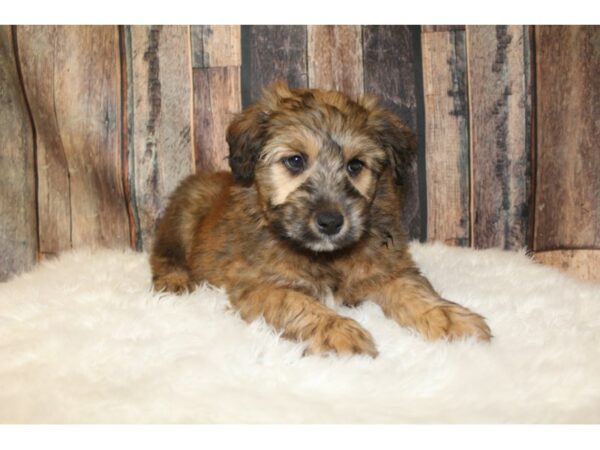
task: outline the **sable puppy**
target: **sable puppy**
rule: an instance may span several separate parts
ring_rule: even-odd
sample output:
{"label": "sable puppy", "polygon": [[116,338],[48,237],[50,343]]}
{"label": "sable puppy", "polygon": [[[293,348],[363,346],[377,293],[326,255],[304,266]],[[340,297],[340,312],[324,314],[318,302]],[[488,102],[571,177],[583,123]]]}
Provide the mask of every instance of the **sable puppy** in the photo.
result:
{"label": "sable puppy", "polygon": [[376,99],[366,96],[355,101],[340,93],[309,89],[292,90],[280,81],[265,92],[262,100],[236,116],[227,131],[231,172],[199,173],[184,180],[172,195],[158,229],[151,258],[154,288],[178,293],[193,289],[196,284],[205,281],[225,289],[232,304],[246,321],[251,321],[261,316],[287,338],[306,341],[308,353],[365,353],[376,357],[377,351],[371,335],[354,320],[340,316],[321,302],[330,292],[338,302],[354,306],[367,298],[379,304],[385,314],[403,326],[413,327],[429,339],[474,337],[490,340],[490,331],[482,317],[455,303],[442,299],[420,273],[409,255],[399,215],[404,173],[411,163],[416,149],[415,136],[397,117],[381,107]]}

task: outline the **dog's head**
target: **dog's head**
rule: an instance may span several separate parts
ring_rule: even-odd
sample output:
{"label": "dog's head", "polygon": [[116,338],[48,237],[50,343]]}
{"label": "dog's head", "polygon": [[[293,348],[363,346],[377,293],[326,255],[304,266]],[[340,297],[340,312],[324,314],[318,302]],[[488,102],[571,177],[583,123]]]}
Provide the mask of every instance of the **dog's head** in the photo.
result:
{"label": "dog's head", "polygon": [[278,82],[265,92],[261,100],[238,115],[228,128],[227,139],[230,149],[229,163],[236,181],[248,186],[254,183],[266,218],[278,235],[302,247],[318,252],[332,251],[346,247],[358,241],[368,227],[368,213],[377,191],[378,182],[385,170],[391,170],[397,185],[402,185],[416,148],[415,136],[396,116],[382,108],[374,97],[363,97],[355,101],[338,92],[327,92],[314,89],[291,90],[284,83]]}

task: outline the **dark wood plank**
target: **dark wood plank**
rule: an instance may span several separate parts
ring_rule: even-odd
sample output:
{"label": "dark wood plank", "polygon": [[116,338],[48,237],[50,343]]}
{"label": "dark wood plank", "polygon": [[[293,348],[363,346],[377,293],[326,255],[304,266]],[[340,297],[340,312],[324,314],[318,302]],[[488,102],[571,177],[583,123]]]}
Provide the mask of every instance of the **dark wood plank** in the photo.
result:
{"label": "dark wood plank", "polygon": [[444,31],[440,32],[422,33],[423,59],[423,76],[424,84],[426,124],[427,207],[428,215],[428,239],[441,241],[451,245],[470,246],[469,179],[469,155],[468,112],[465,39],[464,31]]}
{"label": "dark wood plank", "polygon": [[600,248],[600,152],[598,148],[600,138],[600,26],[536,26],[537,84],[537,177],[535,209],[534,249],[538,251],[559,249]]}
{"label": "dark wood plank", "polygon": [[429,32],[450,31],[465,31],[465,25],[423,25],[422,28],[423,32]]}
{"label": "dark wood plank", "polygon": [[130,176],[134,183],[133,189],[139,226],[139,242],[137,246],[146,249],[150,248],[156,223],[165,206],[168,196],[180,181],[195,170],[195,162],[192,138],[192,101],[191,57],[189,27],[183,26],[133,26],[125,28],[131,39],[131,54],[128,62],[132,69],[131,91],[132,103],[132,136]]}
{"label": "dark wood plank", "polygon": [[361,26],[331,26],[309,25],[308,30],[308,49],[307,53],[308,63],[308,74],[309,86],[315,88],[341,91],[348,95],[355,97],[363,93],[363,78]]}
{"label": "dark wood plank", "polygon": [[261,95],[263,89],[279,79],[286,80],[290,87],[307,87],[308,83],[307,68],[307,35],[306,26],[264,26],[253,25],[249,26],[242,26],[242,102],[244,107],[256,101]]}
{"label": "dark wood plank", "polygon": [[410,176],[405,199],[401,212],[404,223],[411,238],[424,238],[426,233],[426,208],[424,190],[425,165],[424,152],[424,133],[423,112],[420,31],[419,27],[397,26],[363,26],[364,92],[378,95],[386,106],[400,117],[417,135],[419,146],[419,156],[415,164],[409,171]]}
{"label": "dark wood plank", "polygon": [[530,44],[528,26],[467,26],[467,42],[470,112],[471,168],[472,246],[477,247],[499,247],[507,249],[517,249],[528,245],[528,229],[531,200],[531,115]]}
{"label": "dark wood plank", "polygon": [[0,240],[0,281],[5,281],[10,275],[30,269],[37,260],[36,194],[35,183],[34,139],[31,123],[19,78],[11,28],[10,26],[0,26],[0,173]]}
{"label": "dark wood plank", "polygon": [[74,246],[103,246],[120,247],[129,245],[129,226],[123,189],[121,160],[120,81],[118,31],[116,26],[20,27],[18,34],[23,76],[37,132],[40,224],[40,250],[44,253],[53,253]]}
{"label": "dark wood plank", "polygon": [[237,66],[241,65],[241,33],[239,25],[199,25],[191,27],[192,64],[194,68]]}
{"label": "dark wood plank", "polygon": [[534,260],[546,265],[550,265],[568,273],[573,276],[584,280],[593,281],[600,281],[600,250],[582,249],[576,250],[555,250],[551,251],[535,252],[533,256]]}
{"label": "dark wood plank", "polygon": [[228,149],[226,139],[226,129],[233,115],[241,110],[240,72],[239,67],[218,67],[214,68],[194,69],[193,75],[194,85],[194,106],[195,134],[194,138],[197,168],[210,171],[219,170],[228,170],[229,166],[227,161]]}

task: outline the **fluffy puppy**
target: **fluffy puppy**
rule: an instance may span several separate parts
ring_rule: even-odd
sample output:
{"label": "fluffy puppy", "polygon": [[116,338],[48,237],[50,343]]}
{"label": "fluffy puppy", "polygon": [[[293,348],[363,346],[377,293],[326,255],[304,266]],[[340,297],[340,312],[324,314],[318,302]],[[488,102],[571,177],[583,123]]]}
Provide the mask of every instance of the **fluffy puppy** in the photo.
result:
{"label": "fluffy puppy", "polygon": [[403,326],[413,327],[428,339],[452,339],[472,336],[484,340],[490,340],[490,331],[482,317],[455,303],[442,299],[420,273],[409,255],[400,217],[401,191],[405,173],[413,158],[416,146],[414,135],[396,116],[382,108],[373,97],[363,97],[355,101],[340,93],[309,89],[290,90],[284,83],[277,83],[265,92],[261,100],[235,117],[227,131],[231,172],[199,173],[186,178],[172,195],[157,231],[151,261],[154,290],[181,293],[204,281],[225,289],[232,304],[247,322],[262,317],[287,338],[307,342],[307,353],[359,353],[377,356],[377,350],[370,333],[353,320],[339,315],[322,302],[329,293],[340,303],[355,305],[367,299],[380,305],[385,315]]}

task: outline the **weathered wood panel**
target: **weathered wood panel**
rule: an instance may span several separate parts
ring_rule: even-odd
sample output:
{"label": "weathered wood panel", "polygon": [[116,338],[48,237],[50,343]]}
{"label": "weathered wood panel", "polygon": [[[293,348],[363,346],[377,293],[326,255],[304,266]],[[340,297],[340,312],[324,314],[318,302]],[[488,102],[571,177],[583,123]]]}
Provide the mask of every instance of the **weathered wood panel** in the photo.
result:
{"label": "weathered wood panel", "polygon": [[592,281],[600,281],[600,250],[591,250],[581,249],[579,250],[560,250],[537,252],[534,255],[534,259],[540,263],[552,266],[564,271],[580,279]]}
{"label": "weathered wood panel", "polygon": [[470,104],[472,243],[474,247],[499,247],[507,249],[521,248],[528,244],[528,221],[530,216],[531,188],[531,96],[530,73],[530,45],[528,28],[524,26],[466,26],[468,57],[469,97]]}
{"label": "weathered wood panel", "polygon": [[310,25],[307,30],[308,48],[307,52],[308,64],[308,78],[309,86],[322,89],[339,90],[355,98],[363,92],[363,68],[361,26],[326,26]]}
{"label": "weathered wood panel", "polygon": [[467,92],[465,38],[463,31],[443,31],[422,33],[424,93],[425,97],[427,190],[428,240],[439,240],[448,244],[466,246],[470,244],[469,186],[470,182],[469,164],[468,105]]}
{"label": "weathered wood panel", "polygon": [[34,143],[33,132],[18,74],[17,62],[15,57],[11,26],[0,26],[0,174],[0,244],[0,281],[4,281],[13,273],[17,273],[32,267],[37,257],[37,241]]}
{"label": "weathered wood panel", "polygon": [[17,26],[16,30],[24,87],[28,100],[36,132],[39,237],[39,250],[41,254],[54,254],[71,247],[71,214],[69,169],[55,112],[54,72],[58,34],[57,27],[27,27]]}
{"label": "weathered wood panel", "polygon": [[286,80],[290,87],[307,87],[308,83],[307,68],[307,35],[306,26],[242,26],[242,102],[245,107],[254,102],[260,97],[263,89],[279,79]]}
{"label": "weathered wood panel", "polygon": [[425,141],[424,136],[420,31],[420,27],[396,26],[363,26],[363,51],[365,92],[378,95],[382,100],[385,106],[394,112],[418,135],[419,154],[414,166],[408,171],[407,190],[401,212],[404,223],[411,238],[425,238],[425,229],[426,206],[424,192],[425,170]]}
{"label": "weathered wood panel", "polygon": [[192,26],[194,112],[194,143],[196,159],[196,165],[199,170],[228,170],[228,148],[225,137],[227,127],[233,115],[241,110],[241,82],[240,77],[241,55],[241,32],[239,26]]}
{"label": "weathered wood panel", "polygon": [[37,26],[33,27],[18,27],[18,40],[25,90],[30,103],[37,134],[39,195],[39,220],[40,252],[54,253],[72,246],[123,246],[129,244],[129,226],[124,197],[121,166],[120,89],[118,30],[113,26]]}
{"label": "weathered wood panel", "polygon": [[203,169],[211,171],[218,170],[228,170],[228,148],[226,140],[226,129],[233,115],[241,110],[240,73],[239,67],[216,67],[218,68],[194,69],[194,115],[196,127],[195,140],[196,162],[198,169]]}
{"label": "weathered wood panel", "polygon": [[422,25],[422,28],[423,32],[449,31],[465,31],[465,25]]}
{"label": "weathered wood panel", "polygon": [[192,140],[192,99],[191,58],[189,26],[132,26],[125,29],[131,43],[130,53],[126,58],[131,68],[131,104],[128,108],[131,119],[130,152],[130,177],[134,184],[132,190],[139,229],[137,240],[137,248],[149,249],[157,219],[166,205],[167,197],[181,180],[195,171],[195,161]]}
{"label": "weathered wood panel", "polygon": [[537,183],[536,189],[534,249],[538,251],[559,249],[600,248],[600,72],[600,26],[536,26],[537,84]]}
{"label": "weathered wood panel", "polygon": [[241,27],[238,25],[233,26],[219,25],[199,25],[191,27],[192,63],[194,68],[237,66],[241,66]]}

